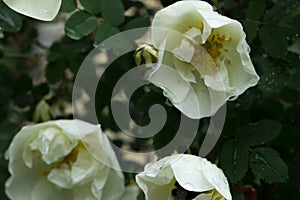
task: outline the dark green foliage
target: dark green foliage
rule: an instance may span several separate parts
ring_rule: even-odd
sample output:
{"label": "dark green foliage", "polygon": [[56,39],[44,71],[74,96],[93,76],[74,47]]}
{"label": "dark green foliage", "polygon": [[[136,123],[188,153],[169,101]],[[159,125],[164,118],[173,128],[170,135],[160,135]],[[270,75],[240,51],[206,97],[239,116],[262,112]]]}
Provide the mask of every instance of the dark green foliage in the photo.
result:
{"label": "dark green foliage", "polygon": [[122,23],[125,19],[124,12],[124,7],[121,0],[99,0],[99,4],[101,1],[100,10],[105,22],[109,23],[113,25],[118,25]]}
{"label": "dark green foliage", "polygon": [[96,33],[95,38],[95,42],[93,43],[98,44],[99,44],[106,39],[118,33],[119,33],[119,32],[118,28],[115,27],[108,23],[104,23],[102,24],[101,24]]}
{"label": "dark green foliage", "polygon": [[73,11],[77,8],[77,4],[76,0],[62,0],[62,4],[60,10],[61,12],[65,12],[68,13]]}
{"label": "dark green foliage", "polygon": [[224,144],[222,148],[220,158],[221,156],[221,166],[229,180],[233,183],[235,183],[239,181],[244,177],[246,172],[248,168],[248,151],[244,145],[240,144],[234,144],[234,141],[230,140]]}
{"label": "dark green foliage", "polygon": [[262,148],[255,148],[250,157],[250,165],[252,170],[256,176],[270,182],[283,182],[287,180],[288,174],[288,170],[286,165],[282,160],[279,155],[275,150],[268,148],[260,147]]}
{"label": "dark green foliage", "polygon": [[87,11],[93,14],[97,14],[101,12],[101,8],[102,4],[103,4],[101,0],[81,0],[79,1],[86,11]]}
{"label": "dark green foliage", "polygon": [[245,146],[252,146],[264,144],[268,142],[274,138],[278,135],[281,129],[281,124],[275,121],[269,120],[262,120],[245,126],[244,126],[238,131],[237,136],[236,138],[238,142],[243,144]]}
{"label": "dark green foliage", "polygon": [[[258,85],[249,89],[236,100],[227,103],[226,123],[220,139],[214,149],[207,157],[221,167],[229,180],[232,191],[233,199],[244,199],[242,188],[246,185],[251,185],[257,189],[258,199],[300,199],[300,178],[299,174],[300,162],[300,104],[300,0],[277,1],[269,0],[208,0],[218,12],[242,23],[251,52],[252,61],[260,77]],[[146,6],[142,1],[120,0],[63,0],[60,12],[70,15],[65,24],[65,36],[57,40],[49,47],[44,47],[37,42],[36,20],[21,15],[13,11],[0,0],[0,140],[0,199],[5,199],[4,184],[9,175],[4,154],[14,136],[23,125],[33,121],[33,115],[37,105],[42,99],[50,106],[53,119],[72,118],[72,113],[66,113],[65,105],[72,105],[72,91],[77,72],[86,56],[94,47],[114,35],[124,31],[142,27],[148,27],[156,10]],[[150,123],[149,110],[155,104],[162,104],[167,114],[166,125],[153,137],[132,140],[127,145],[134,151],[150,151],[162,148],[172,140],[178,131],[181,114],[167,99],[160,89],[149,83],[135,91],[129,102],[131,119],[138,125],[144,126]],[[135,67],[133,51],[120,57],[111,64],[99,81],[95,97],[95,108],[99,122],[104,130],[121,131],[111,114],[111,96],[114,86],[123,74]],[[200,119],[197,135],[190,147],[189,152],[197,155],[209,125],[209,118]],[[137,46],[125,38],[113,46],[105,47],[110,58],[117,48],[125,44]],[[160,0],[162,6],[167,6],[177,1],[175,0]],[[125,145],[121,138],[113,141],[117,146]],[[186,130],[186,139],[192,137],[190,130]],[[140,193],[138,200],[145,200],[144,195]],[[36,47],[42,49],[44,53],[35,52]],[[157,157],[171,154],[173,152],[165,152]],[[89,78],[96,78],[96,72]],[[118,106],[122,106],[124,102],[119,102]],[[142,35],[134,35],[137,39]]]}
{"label": "dark green foliage", "polygon": [[82,38],[83,37],[88,35],[94,31],[97,25],[97,20],[95,16],[89,14],[89,13],[82,11],[77,11],[76,13],[72,14],[72,15],[68,20],[66,23],[65,28],[66,34],[71,38],[75,40],[78,40]]}
{"label": "dark green foliage", "polygon": [[23,17],[19,14],[13,11],[9,8],[1,1],[0,4],[0,26],[3,32],[18,32],[22,27],[22,21]]}

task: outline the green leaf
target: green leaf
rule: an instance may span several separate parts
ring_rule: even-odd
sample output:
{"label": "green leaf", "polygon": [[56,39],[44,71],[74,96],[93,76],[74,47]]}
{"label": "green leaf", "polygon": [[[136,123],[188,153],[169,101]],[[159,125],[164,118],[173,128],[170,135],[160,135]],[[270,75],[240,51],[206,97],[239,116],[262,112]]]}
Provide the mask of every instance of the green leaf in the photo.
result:
{"label": "green leaf", "polygon": [[256,176],[263,179],[267,181],[276,182],[283,182],[287,180],[288,176],[288,169],[286,165],[280,157],[280,155],[274,150],[270,148],[266,148],[263,147],[254,149],[253,153],[251,153],[250,160],[250,165],[253,172]]}
{"label": "green leaf", "polygon": [[[134,29],[136,28],[149,27],[150,23],[150,19],[147,17],[138,17],[131,19],[126,23],[125,24],[122,28],[123,31]],[[148,29],[145,29],[145,31],[140,31],[134,35],[136,39],[140,38],[141,37],[146,33]]]}
{"label": "green leaf", "polygon": [[65,62],[61,62],[63,61],[59,62],[53,62],[48,64],[46,70],[46,77],[48,81],[48,82],[53,84],[59,82],[57,81],[61,80],[64,74],[66,66]]}
{"label": "green leaf", "polygon": [[260,77],[260,81],[258,85],[259,89],[260,89],[265,92],[270,93],[279,93],[288,83],[290,79],[290,73],[289,75],[288,71],[284,71],[283,69],[277,68],[276,69],[272,69],[271,71],[265,73]]}
{"label": "green leaf", "polygon": [[76,8],[77,10],[77,4],[76,0],[62,0],[62,4],[60,8],[60,12],[70,13],[71,12],[75,10]]}
{"label": "green leaf", "polygon": [[144,27],[148,27],[150,24],[150,19],[147,17],[136,17],[138,18],[134,18],[129,21],[123,26],[122,30],[128,30],[138,28]]}
{"label": "green leaf", "polygon": [[257,121],[259,122],[249,124],[241,128],[238,132],[236,137],[238,141],[246,146],[250,146],[263,144],[268,142],[274,138],[278,135],[281,129],[281,124],[275,121],[271,120],[264,119],[264,120]]}
{"label": "green leaf", "polygon": [[257,24],[246,21],[242,23],[244,24],[243,25],[247,36],[246,38],[249,43],[253,41],[255,38],[257,34],[258,26]]}
{"label": "green leaf", "polygon": [[290,0],[287,0],[283,1],[277,1],[279,2],[265,12],[264,20],[267,21],[275,21],[276,23],[280,23],[283,21],[287,21],[287,19],[298,14],[299,14],[300,2],[300,1]]}
{"label": "green leaf", "polygon": [[101,12],[101,7],[102,3],[101,0],[79,0],[81,5],[83,6],[85,10],[94,14],[97,14]]}
{"label": "green leaf", "polygon": [[23,20],[22,16],[17,13],[8,7],[2,2],[0,2],[0,26],[3,32],[17,32],[21,29],[22,25],[22,20]]}
{"label": "green leaf", "polygon": [[95,16],[93,16],[86,12],[82,11],[77,11],[69,18],[65,25],[65,31],[68,37],[69,37],[75,40],[78,40],[85,36],[86,36],[93,32],[96,28],[97,24],[97,20]]}
{"label": "green leaf", "polygon": [[246,148],[246,147],[239,143],[236,144],[231,140],[225,143],[222,147],[220,158],[221,167],[224,171],[225,174],[232,183],[236,183],[242,179],[245,175],[248,168],[248,152]]}
{"label": "green leaf", "polygon": [[119,32],[118,28],[115,27],[107,23],[103,23],[98,29],[95,36],[95,40],[94,44],[98,45],[99,44],[106,39],[118,33],[119,33]]}
{"label": "green leaf", "polygon": [[101,13],[105,21],[106,22],[110,23],[115,26],[120,24],[125,20],[124,13],[124,7],[121,0],[99,0],[101,3],[101,8],[100,6]]}
{"label": "green leaf", "polygon": [[258,20],[259,19],[263,16],[265,9],[266,5],[265,7],[265,1],[257,0],[254,0],[250,1],[248,6],[245,12],[247,18],[254,19]]}
{"label": "green leaf", "polygon": [[275,57],[283,57],[287,51],[287,41],[286,37],[283,32],[281,28],[277,27],[269,26],[268,27],[264,26],[260,28],[259,33],[259,37],[263,45],[263,47],[266,51],[268,53],[272,56]]}

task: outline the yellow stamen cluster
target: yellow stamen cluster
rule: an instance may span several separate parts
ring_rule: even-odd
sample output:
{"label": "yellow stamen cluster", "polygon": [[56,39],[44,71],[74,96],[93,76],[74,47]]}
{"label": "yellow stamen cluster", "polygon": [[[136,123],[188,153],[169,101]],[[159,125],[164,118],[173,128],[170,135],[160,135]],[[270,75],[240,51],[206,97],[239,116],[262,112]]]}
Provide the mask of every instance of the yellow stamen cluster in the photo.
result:
{"label": "yellow stamen cluster", "polygon": [[206,50],[210,55],[213,59],[214,60],[216,60],[220,55],[222,50],[227,51],[227,49],[223,49],[224,45],[224,43],[230,41],[231,39],[231,37],[230,36],[222,35],[219,33],[214,34],[214,32],[212,32],[212,33],[208,38],[205,43],[201,45],[202,47],[206,49]]}

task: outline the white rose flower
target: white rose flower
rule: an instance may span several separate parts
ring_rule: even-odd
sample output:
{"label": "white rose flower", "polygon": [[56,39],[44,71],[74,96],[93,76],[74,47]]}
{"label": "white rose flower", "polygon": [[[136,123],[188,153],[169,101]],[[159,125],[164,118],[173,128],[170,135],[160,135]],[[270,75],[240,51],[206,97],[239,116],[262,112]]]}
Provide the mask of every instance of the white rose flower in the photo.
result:
{"label": "white rose flower", "polygon": [[184,154],[177,154],[179,155],[168,156],[156,162],[147,164],[144,171],[136,176],[136,181],[145,194],[147,200],[155,200],[159,199],[168,200],[176,199],[176,197],[180,192],[184,191],[185,193],[193,196],[193,200],[205,200],[226,199],[231,200],[231,196],[229,186],[226,178],[222,170],[215,165],[211,163],[204,158],[201,158],[197,156]]}
{"label": "white rose flower", "polygon": [[213,11],[212,6],[205,2],[201,1],[179,1],[157,12],[152,23],[152,40],[154,47],[158,49],[158,65],[149,77],[149,81],[162,88],[166,97],[184,114],[191,118],[199,119],[199,118],[211,116],[228,100],[234,100],[248,88],[257,84],[259,79],[249,56],[250,49],[245,39],[245,35],[242,25],[237,21],[221,15]]}
{"label": "white rose flower", "polygon": [[60,8],[62,0],[3,0],[4,3],[12,9],[20,13],[33,18],[40,20],[46,21],[50,21],[54,19],[58,12]]}
{"label": "white rose flower", "polygon": [[[216,166],[205,159],[196,156],[184,154],[179,154],[163,158],[156,162],[147,164],[144,171],[136,176],[136,181],[145,194],[147,200],[162,200],[185,199],[181,197],[186,194],[186,199],[201,200],[231,200],[231,196],[229,186],[226,178],[221,169]],[[177,198],[180,194],[181,198]]]}
{"label": "white rose flower", "polygon": [[[114,170],[120,168],[117,159],[107,137],[103,134],[99,125],[94,125],[78,120],[57,120],[24,127],[20,131],[14,138],[6,154],[9,161],[9,171],[11,176],[7,181],[5,186],[7,196],[13,200],[72,200],[109,200],[127,200],[130,195],[132,200],[138,193],[132,189],[125,190],[123,172]],[[85,147],[85,145],[93,145],[93,154],[116,168],[113,169],[105,165],[95,158]]]}

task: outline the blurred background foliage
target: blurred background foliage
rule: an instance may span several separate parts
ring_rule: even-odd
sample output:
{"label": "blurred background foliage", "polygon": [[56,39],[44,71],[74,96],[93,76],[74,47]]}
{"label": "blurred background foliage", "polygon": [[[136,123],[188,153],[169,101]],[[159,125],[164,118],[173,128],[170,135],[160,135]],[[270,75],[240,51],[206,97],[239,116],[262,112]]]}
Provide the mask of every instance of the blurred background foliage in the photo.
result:
{"label": "blurred background foliage", "polygon": [[[252,61],[261,78],[258,86],[251,88],[236,100],[227,103],[227,113],[225,126],[221,138],[207,158],[217,164],[223,169],[230,182],[234,199],[238,200],[273,199],[300,199],[300,142],[300,0],[212,0],[207,2],[211,3],[219,13],[238,20],[243,24],[251,50]],[[52,22],[41,22],[21,15],[13,11],[0,0],[0,145],[0,199],[6,199],[4,185],[8,175],[5,153],[13,137],[21,127],[27,124],[45,121],[52,119],[72,118],[72,87],[78,70],[85,57],[95,46],[114,34],[130,29],[149,26],[156,11],[175,2],[170,0],[63,0],[59,16]],[[162,104],[166,109],[168,118],[165,126],[150,142],[157,149],[168,143],[176,133],[180,119],[180,112],[173,107],[162,94],[161,90],[150,84],[137,90],[130,101],[131,116],[139,125],[146,125],[149,121],[148,111],[150,106],[157,103]],[[128,70],[135,66],[133,52],[122,56],[111,64],[110,69],[100,81],[101,91],[96,93],[96,112],[104,130],[120,131],[112,116],[110,108],[110,96],[115,83]],[[201,119],[197,137],[196,137],[188,152],[197,155],[209,123],[209,119]],[[135,150],[149,150],[149,138],[129,141],[129,147]],[[113,141],[121,147],[124,142],[120,138]]]}

